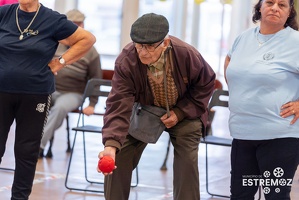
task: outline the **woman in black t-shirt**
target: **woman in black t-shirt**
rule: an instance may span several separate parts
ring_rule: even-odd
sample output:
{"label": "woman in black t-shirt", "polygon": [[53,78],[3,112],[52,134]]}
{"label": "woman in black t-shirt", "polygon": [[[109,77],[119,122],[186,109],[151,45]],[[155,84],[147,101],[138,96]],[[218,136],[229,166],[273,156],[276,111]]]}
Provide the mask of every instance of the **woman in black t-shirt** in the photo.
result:
{"label": "woman in black t-shirt", "polygon": [[[5,151],[5,147],[10,127],[14,121],[16,122],[15,141],[15,172],[11,199],[28,199],[31,191],[38,155],[40,142],[42,135],[44,126],[47,120],[47,115],[49,107],[51,93],[55,91],[54,79],[54,75],[58,73],[61,68],[76,61],[86,53],[95,42],[95,37],[90,33],[67,20],[66,16],[52,10],[40,4],[38,0],[19,0],[18,4],[0,6],[0,112],[0,163]],[[71,47],[61,57],[52,59],[57,48],[59,42]]]}

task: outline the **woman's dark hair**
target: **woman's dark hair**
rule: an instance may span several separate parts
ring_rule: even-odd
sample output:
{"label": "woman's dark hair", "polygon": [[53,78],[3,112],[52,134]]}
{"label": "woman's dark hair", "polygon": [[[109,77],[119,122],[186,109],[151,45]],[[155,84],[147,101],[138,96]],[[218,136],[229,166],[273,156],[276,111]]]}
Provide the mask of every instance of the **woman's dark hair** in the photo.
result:
{"label": "woman's dark hair", "polygon": [[[291,8],[289,16],[287,19],[286,24],[285,22],[284,27],[290,26],[292,28],[296,30],[298,30],[298,23],[296,19],[297,14],[295,9],[294,6],[294,0],[289,0]],[[260,11],[261,5],[263,0],[259,0],[257,4],[254,7],[253,11],[253,15],[252,19],[253,23],[257,23],[261,18],[261,14]]]}

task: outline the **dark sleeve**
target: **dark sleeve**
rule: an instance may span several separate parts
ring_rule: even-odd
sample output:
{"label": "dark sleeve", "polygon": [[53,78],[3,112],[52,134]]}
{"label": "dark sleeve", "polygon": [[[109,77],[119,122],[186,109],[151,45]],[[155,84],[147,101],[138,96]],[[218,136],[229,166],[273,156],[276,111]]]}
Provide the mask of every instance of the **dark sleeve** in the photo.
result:
{"label": "dark sleeve", "polygon": [[136,77],[132,73],[131,68],[140,67],[136,60],[132,60],[127,57],[123,51],[118,57],[115,62],[114,75],[112,81],[112,89],[106,101],[106,111],[104,117],[104,125],[102,130],[103,142],[104,146],[113,146],[119,149],[123,144],[128,133],[133,104],[135,100],[136,90],[135,79],[132,77]]}
{"label": "dark sleeve", "polygon": [[5,5],[1,6],[0,7],[0,23],[3,18],[5,10],[7,6],[6,4],[6,6]]}
{"label": "dark sleeve", "polygon": [[178,62],[180,66],[185,66],[187,79],[188,79],[187,89],[183,97],[177,102],[176,106],[183,112],[185,117],[192,119],[196,118],[201,117],[206,114],[208,103],[214,89],[215,80],[216,76],[214,71],[208,63],[204,59],[197,50],[191,47],[187,51],[187,55],[185,55],[185,59],[180,59],[184,62]]}
{"label": "dark sleeve", "polygon": [[78,28],[78,26],[71,21],[69,19],[68,21],[66,17],[64,14],[60,14],[57,12],[53,11],[54,13],[52,16],[56,18],[56,29],[55,33],[54,38],[59,41],[67,38],[73,34]]}

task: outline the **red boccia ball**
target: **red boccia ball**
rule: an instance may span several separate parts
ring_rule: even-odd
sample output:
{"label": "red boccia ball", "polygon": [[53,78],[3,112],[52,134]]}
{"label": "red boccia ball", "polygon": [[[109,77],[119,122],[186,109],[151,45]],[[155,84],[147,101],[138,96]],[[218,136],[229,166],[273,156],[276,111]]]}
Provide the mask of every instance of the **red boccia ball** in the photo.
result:
{"label": "red boccia ball", "polygon": [[101,172],[105,173],[109,173],[113,171],[115,167],[115,163],[113,159],[109,156],[103,156],[100,160],[99,159],[98,166],[101,171]]}

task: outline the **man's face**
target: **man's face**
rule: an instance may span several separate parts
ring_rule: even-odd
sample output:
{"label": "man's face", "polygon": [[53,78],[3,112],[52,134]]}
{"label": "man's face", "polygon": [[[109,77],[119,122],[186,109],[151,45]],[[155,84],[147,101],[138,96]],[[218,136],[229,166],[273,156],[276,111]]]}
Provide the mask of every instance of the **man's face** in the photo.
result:
{"label": "man's face", "polygon": [[145,64],[150,65],[148,64],[154,63],[160,58],[161,54],[165,49],[165,46],[164,41],[166,40],[162,40],[162,41],[152,44],[143,44],[135,43],[135,47],[137,51],[139,57],[142,63]]}

